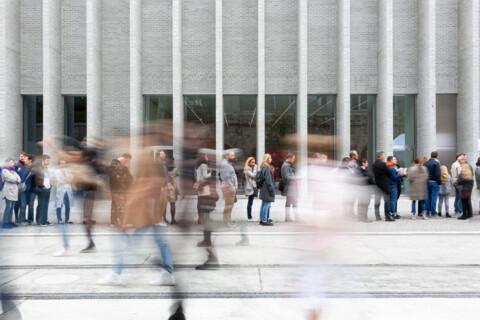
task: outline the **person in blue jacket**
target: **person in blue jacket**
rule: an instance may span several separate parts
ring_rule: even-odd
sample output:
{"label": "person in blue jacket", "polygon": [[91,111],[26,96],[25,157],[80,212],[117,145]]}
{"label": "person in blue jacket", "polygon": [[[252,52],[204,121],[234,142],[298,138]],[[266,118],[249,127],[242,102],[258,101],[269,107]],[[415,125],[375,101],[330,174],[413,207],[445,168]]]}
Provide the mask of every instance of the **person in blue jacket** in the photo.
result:
{"label": "person in blue jacket", "polygon": [[389,181],[391,190],[390,197],[390,209],[392,214],[395,219],[399,219],[402,217],[397,213],[398,189],[398,184],[404,175],[403,171],[399,171],[394,167],[397,163],[396,157],[392,156],[388,156],[386,164],[388,169],[391,171],[391,175],[389,177]]}
{"label": "person in blue jacket", "polygon": [[438,159],[438,154],[435,150],[431,154],[431,158],[427,161],[424,164],[428,171],[427,191],[426,206],[427,216],[437,217],[436,207],[439,194],[440,185],[442,184],[441,180],[441,176],[440,163]]}

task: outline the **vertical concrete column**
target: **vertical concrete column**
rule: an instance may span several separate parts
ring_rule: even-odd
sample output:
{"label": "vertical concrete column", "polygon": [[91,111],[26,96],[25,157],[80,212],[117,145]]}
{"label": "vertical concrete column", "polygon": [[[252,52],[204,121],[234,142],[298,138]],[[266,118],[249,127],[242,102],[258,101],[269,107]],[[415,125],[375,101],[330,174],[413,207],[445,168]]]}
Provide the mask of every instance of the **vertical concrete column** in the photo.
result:
{"label": "vertical concrete column", "polygon": [[378,26],[377,61],[378,65],[377,72],[377,80],[378,90],[376,108],[376,149],[385,151],[387,155],[393,154],[393,61],[392,22],[393,18],[392,9],[393,4],[391,0],[378,0]]}
{"label": "vertical concrete column", "polygon": [[350,0],[340,0],[337,2],[338,28],[337,32],[338,34],[338,46],[337,50],[338,64],[338,86],[337,103],[335,116],[336,126],[336,157],[339,161],[344,157],[348,156],[350,149],[350,69]]}
{"label": "vertical concrete column", "polygon": [[215,0],[215,60],[216,82],[216,144],[217,162],[220,163],[222,159],[222,153],[224,146],[224,119],[223,96],[223,5],[223,0]]}
{"label": "vertical concrete column", "polygon": [[[137,157],[138,139],[140,129],[142,126],[144,116],[142,87],[142,59],[143,51],[142,44],[143,40],[142,31],[142,0],[131,0],[130,3],[130,150],[133,154],[133,161],[135,164]],[[132,165],[132,169],[137,166]]]}
{"label": "vertical concrete column", "polygon": [[101,21],[101,1],[95,0],[87,0],[86,6],[87,30],[86,36],[87,40],[87,136],[102,138],[102,59],[101,52],[102,48]]}
{"label": "vertical concrete column", "polygon": [[173,0],[172,7],[172,55],[172,61],[173,73],[172,77],[173,97],[173,136],[174,158],[177,159],[182,159],[182,147],[184,132],[183,133],[184,123],[184,107],[183,94],[182,71],[182,0]]}
{"label": "vertical concrete column", "polygon": [[458,5],[458,20],[459,24],[458,31],[458,63],[459,77],[457,103],[457,151],[466,153],[471,164],[475,162],[478,156],[479,120],[479,40],[479,0],[459,0]]}
{"label": "vertical concrete column", "polygon": [[265,152],[265,0],[258,0],[257,6],[258,16],[257,20],[258,26],[258,76],[257,111],[257,161],[259,164]]}
{"label": "vertical concrete column", "polygon": [[23,132],[23,123],[22,119],[23,113],[22,99],[20,93],[20,1],[14,0],[2,0],[0,3],[0,121],[2,124],[0,127],[0,160],[10,157],[16,157],[23,148],[22,134]]}
{"label": "vertical concrete column", "polygon": [[[64,104],[62,100],[61,89],[61,0],[52,0],[50,1],[43,1],[43,137],[45,138],[51,135],[63,135],[64,129]],[[50,150],[44,148],[44,153],[50,153]]]}
{"label": "vertical concrete column", "polygon": [[418,38],[417,43],[418,51],[417,55],[418,59],[418,91],[416,111],[416,153],[420,156],[429,155],[432,151],[436,150],[436,56],[435,7],[435,0],[423,0],[418,2]]}

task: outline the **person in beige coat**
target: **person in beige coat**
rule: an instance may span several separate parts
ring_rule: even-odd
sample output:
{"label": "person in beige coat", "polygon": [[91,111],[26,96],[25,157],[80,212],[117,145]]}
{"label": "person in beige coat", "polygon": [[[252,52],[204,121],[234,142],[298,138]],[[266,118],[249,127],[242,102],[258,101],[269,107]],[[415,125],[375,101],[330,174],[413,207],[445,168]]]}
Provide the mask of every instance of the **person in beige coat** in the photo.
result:
{"label": "person in beige coat", "polygon": [[413,209],[415,208],[415,201],[418,201],[418,214],[424,218],[422,219],[426,219],[426,210],[425,206],[426,192],[428,176],[428,172],[427,168],[420,164],[419,159],[415,158],[412,163],[413,165],[408,172],[408,179],[410,183],[410,198],[413,202],[412,213],[412,219],[416,219],[416,213]]}
{"label": "person in beige coat", "polygon": [[21,180],[20,176],[16,173],[14,165],[16,164],[12,158],[6,160],[5,164],[6,165],[2,167],[2,171],[1,175],[3,183],[2,194],[2,198],[5,199],[6,206],[4,211],[2,228],[10,228],[18,226],[12,222],[13,209],[15,204],[18,200],[18,185]]}

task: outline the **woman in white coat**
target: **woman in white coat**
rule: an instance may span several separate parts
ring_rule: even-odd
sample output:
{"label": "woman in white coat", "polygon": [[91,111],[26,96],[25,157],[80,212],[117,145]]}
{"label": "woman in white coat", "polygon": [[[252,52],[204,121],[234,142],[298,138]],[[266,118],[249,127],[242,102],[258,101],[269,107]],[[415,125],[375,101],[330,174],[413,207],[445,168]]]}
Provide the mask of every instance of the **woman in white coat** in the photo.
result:
{"label": "woman in white coat", "polygon": [[16,173],[15,168],[15,161],[11,158],[6,160],[5,164],[2,168],[2,173],[1,175],[3,183],[2,194],[2,198],[5,199],[6,206],[4,211],[2,228],[8,229],[19,226],[12,222],[12,218],[13,210],[15,204],[18,200],[18,185],[21,181],[20,176]]}
{"label": "woman in white coat", "polygon": [[258,195],[258,191],[255,178],[257,173],[257,166],[254,157],[249,157],[246,162],[244,167],[245,183],[245,194],[248,198],[247,209],[247,213],[248,221],[253,222],[258,222],[258,220],[252,217],[252,207],[255,196]]}

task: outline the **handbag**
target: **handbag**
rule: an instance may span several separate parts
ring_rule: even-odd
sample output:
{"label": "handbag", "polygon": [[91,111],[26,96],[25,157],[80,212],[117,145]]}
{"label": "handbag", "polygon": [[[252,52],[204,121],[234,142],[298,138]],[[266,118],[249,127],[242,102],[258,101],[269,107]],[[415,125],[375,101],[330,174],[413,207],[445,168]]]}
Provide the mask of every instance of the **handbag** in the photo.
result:
{"label": "handbag", "polygon": [[26,190],[26,182],[30,176],[31,175],[31,171],[27,176],[24,182],[20,182],[18,185],[18,192],[21,193],[25,192]]}

